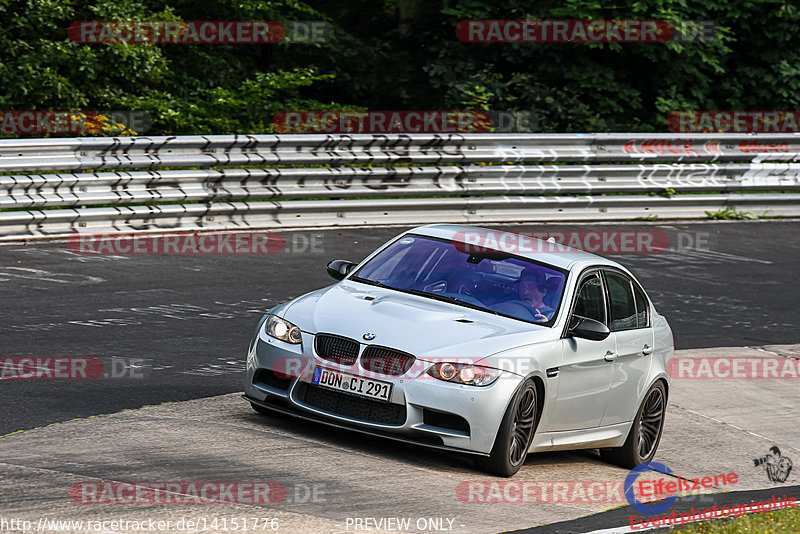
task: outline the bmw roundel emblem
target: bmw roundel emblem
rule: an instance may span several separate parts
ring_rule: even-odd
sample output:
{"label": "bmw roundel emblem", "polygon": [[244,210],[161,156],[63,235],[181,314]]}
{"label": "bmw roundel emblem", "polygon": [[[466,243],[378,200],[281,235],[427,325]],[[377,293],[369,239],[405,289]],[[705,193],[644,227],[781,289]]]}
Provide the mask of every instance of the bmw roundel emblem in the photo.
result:
{"label": "bmw roundel emblem", "polygon": [[366,340],[372,340],[376,338],[375,334],[371,333],[367,332],[369,333],[364,333],[362,337]]}

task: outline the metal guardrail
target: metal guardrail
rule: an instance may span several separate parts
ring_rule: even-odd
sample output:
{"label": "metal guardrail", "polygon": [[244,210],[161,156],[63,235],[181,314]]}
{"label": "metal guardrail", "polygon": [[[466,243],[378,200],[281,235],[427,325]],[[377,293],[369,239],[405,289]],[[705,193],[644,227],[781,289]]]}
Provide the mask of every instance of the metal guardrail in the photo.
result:
{"label": "metal guardrail", "polygon": [[0,237],[46,237],[81,232],[307,227],[370,224],[414,224],[445,221],[470,223],[630,219],[639,217],[694,218],[726,207],[776,216],[800,216],[800,177],[800,136],[789,134],[764,135],[726,134],[624,134],[287,135],[16,139],[0,140],[0,217]]}

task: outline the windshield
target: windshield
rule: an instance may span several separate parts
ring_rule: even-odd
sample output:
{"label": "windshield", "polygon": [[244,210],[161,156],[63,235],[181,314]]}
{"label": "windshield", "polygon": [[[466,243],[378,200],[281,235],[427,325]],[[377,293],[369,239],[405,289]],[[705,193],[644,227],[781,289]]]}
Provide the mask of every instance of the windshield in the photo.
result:
{"label": "windshield", "polygon": [[505,253],[488,253],[472,254],[461,251],[453,242],[422,236],[408,235],[393,243],[375,256],[352,276],[351,280],[387,287],[440,300],[446,300],[454,303],[521,320],[551,326],[560,305],[566,272]]}

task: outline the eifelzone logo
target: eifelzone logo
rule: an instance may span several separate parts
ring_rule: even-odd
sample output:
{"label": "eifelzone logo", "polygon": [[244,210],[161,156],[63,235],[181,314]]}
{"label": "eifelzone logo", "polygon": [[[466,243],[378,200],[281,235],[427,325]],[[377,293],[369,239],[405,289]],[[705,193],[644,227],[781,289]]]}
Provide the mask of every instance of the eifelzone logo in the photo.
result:
{"label": "eifelzone logo", "polygon": [[[665,512],[671,508],[679,493],[686,492],[699,492],[705,489],[710,489],[738,483],[738,474],[733,472],[688,479],[673,474],[674,479],[661,478],[657,480],[648,480],[636,481],[640,475],[648,471],[653,471],[671,476],[672,472],[666,465],[656,462],[647,462],[639,465],[632,469],[627,476],[624,483],[624,494],[629,504],[638,512],[643,515],[657,515]],[[645,500],[656,500],[657,498],[662,502],[648,505]],[[635,490],[635,486],[639,488],[638,499]]]}

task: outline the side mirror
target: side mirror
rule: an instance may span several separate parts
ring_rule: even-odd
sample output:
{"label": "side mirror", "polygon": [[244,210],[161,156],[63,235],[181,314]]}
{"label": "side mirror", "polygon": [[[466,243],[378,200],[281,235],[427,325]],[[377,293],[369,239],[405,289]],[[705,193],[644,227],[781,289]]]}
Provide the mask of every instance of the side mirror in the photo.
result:
{"label": "side mirror", "polygon": [[326,269],[328,274],[333,278],[337,280],[342,280],[357,264],[354,263],[347,260],[333,260],[327,264]]}
{"label": "side mirror", "polygon": [[570,336],[596,341],[601,341],[609,337],[610,331],[606,325],[596,320],[576,315],[571,318],[572,324],[567,333]]}

